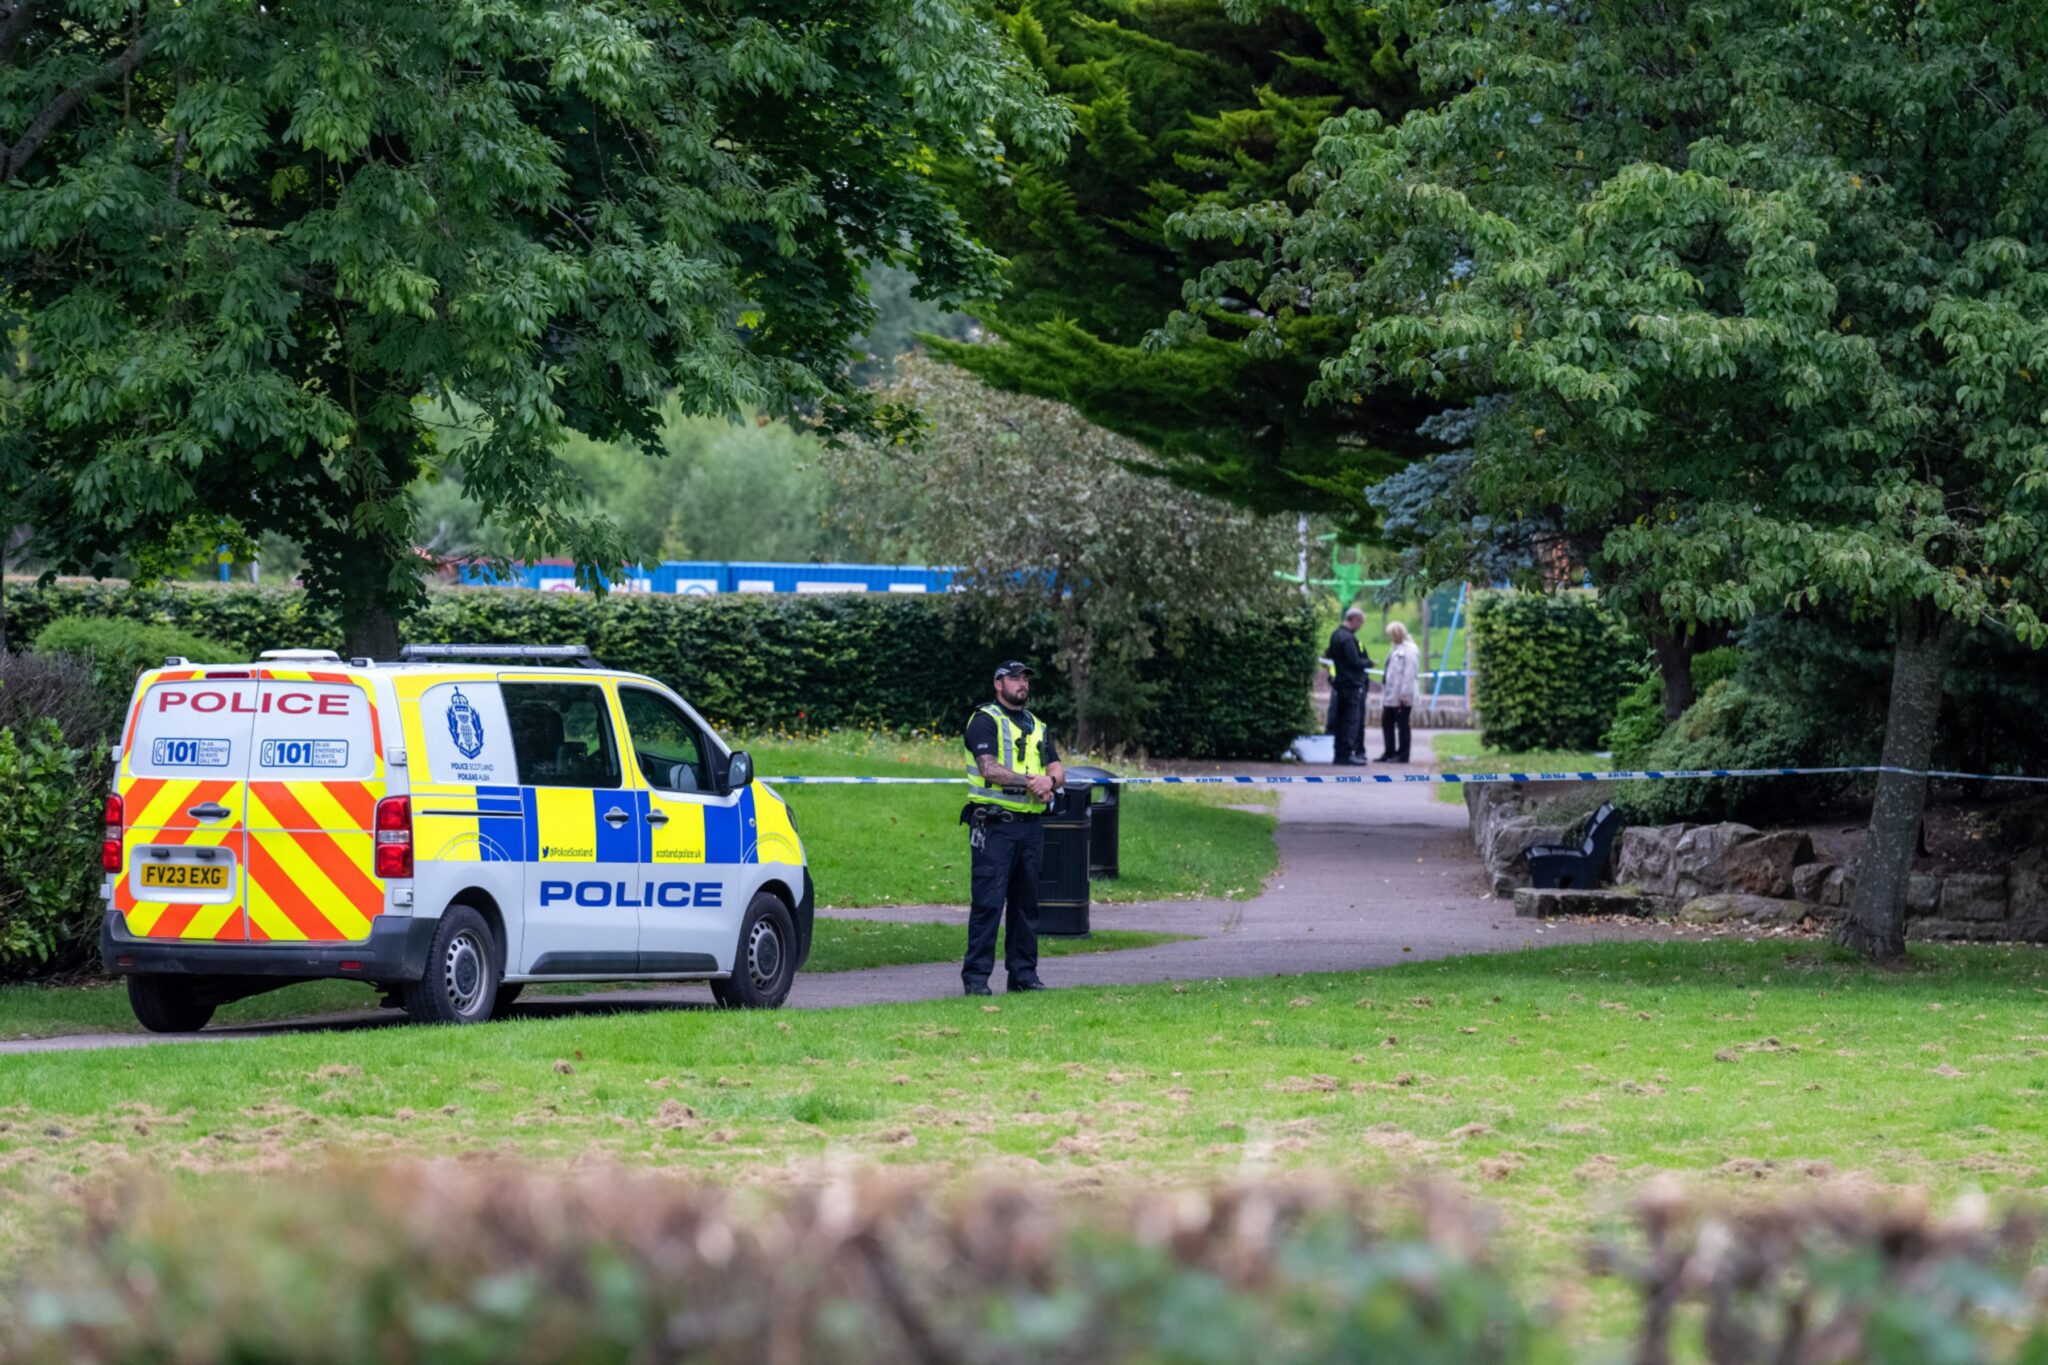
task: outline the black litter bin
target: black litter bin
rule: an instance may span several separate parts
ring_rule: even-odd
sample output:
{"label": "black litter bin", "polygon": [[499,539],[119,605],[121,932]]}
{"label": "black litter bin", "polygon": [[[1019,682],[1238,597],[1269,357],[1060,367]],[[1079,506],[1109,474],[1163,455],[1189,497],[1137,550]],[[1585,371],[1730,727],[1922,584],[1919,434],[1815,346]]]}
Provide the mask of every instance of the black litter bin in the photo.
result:
{"label": "black litter bin", "polygon": [[1119,832],[1121,787],[1113,781],[1117,774],[1099,767],[1079,766],[1065,769],[1069,780],[1085,780],[1091,784],[1086,790],[1089,798],[1090,848],[1089,864],[1091,876],[1098,878],[1115,878],[1119,876]]}
{"label": "black litter bin", "polygon": [[1087,787],[1056,792],[1050,809],[1042,818],[1044,845],[1038,909],[1038,934],[1047,937],[1087,937],[1090,932],[1090,819]]}

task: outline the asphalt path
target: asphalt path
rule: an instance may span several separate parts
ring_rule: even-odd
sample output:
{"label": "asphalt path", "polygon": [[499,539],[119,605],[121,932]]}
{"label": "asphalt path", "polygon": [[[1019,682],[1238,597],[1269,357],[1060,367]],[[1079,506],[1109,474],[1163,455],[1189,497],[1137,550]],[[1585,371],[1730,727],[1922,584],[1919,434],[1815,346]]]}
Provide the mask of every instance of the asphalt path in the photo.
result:
{"label": "asphalt path", "polygon": [[[1646,933],[1640,926],[1543,923],[1514,917],[1512,903],[1491,898],[1468,835],[1464,806],[1435,802],[1433,784],[1277,788],[1279,870],[1251,901],[1193,900],[1093,906],[1092,927],[1194,934],[1189,940],[1139,949],[1043,959],[1041,975],[1051,986],[1106,986],[1363,970],[1402,962]],[[818,1009],[936,999],[961,994],[958,963],[950,961],[798,976],[788,1007]],[[96,1033],[0,1043],[3,1053],[216,1042],[293,1032],[391,1027],[406,1022],[397,1010],[372,1010],[252,1025],[211,1027],[193,1035]],[[701,984],[523,1001],[512,1012],[522,1018],[711,1007],[709,990]],[[926,906],[819,911],[851,918],[949,922],[965,926],[965,907]],[[1416,768],[1433,766],[1432,732],[1416,730],[1413,753]],[[1206,771],[1300,773],[1299,765],[1233,765]]]}

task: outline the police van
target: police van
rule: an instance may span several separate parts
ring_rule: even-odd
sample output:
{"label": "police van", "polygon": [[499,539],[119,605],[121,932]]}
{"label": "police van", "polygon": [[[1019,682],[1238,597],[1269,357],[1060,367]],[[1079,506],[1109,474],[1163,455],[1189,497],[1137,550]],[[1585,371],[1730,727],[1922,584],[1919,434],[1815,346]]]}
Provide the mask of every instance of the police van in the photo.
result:
{"label": "police van", "polygon": [[677,694],[652,678],[600,668],[583,646],[407,646],[395,665],[307,650],[267,651],[255,665],[195,665],[176,657],[138,677],[105,810],[103,962],[125,978],[139,1022],[158,1033],[198,1030],[221,1003],[307,979],[344,978],[374,983],[419,1022],[475,1023],[505,1009],[531,981],[706,981],[722,1006],[779,1007],[810,950],[815,896],[790,810]]}

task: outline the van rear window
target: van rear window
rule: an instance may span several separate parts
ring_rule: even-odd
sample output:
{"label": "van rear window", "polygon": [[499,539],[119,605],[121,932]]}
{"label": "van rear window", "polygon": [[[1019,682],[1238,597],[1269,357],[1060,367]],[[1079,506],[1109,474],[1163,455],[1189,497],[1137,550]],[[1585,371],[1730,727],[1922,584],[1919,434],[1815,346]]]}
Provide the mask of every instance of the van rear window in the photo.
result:
{"label": "van rear window", "polygon": [[256,781],[315,781],[364,780],[374,775],[376,758],[370,699],[363,689],[350,684],[267,679],[263,684],[250,743],[249,777]]}
{"label": "van rear window", "polygon": [[186,681],[159,681],[150,685],[143,695],[128,756],[130,773],[140,776],[192,779],[240,779],[249,762],[248,749],[258,706],[258,682],[198,679]]}

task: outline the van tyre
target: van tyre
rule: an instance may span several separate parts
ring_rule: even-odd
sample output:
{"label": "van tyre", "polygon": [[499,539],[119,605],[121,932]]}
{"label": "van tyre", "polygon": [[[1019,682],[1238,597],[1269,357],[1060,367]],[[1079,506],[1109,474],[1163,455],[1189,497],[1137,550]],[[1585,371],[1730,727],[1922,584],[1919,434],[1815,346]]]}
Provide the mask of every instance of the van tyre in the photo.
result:
{"label": "van tyre", "polygon": [[717,1003],[724,1008],[778,1008],[785,1002],[794,981],[798,944],[791,912],[781,899],[765,890],[754,897],[742,922],[732,974],[729,978],[710,983]]}
{"label": "van tyre", "polygon": [[501,975],[501,953],[484,918],[471,907],[455,903],[444,912],[433,937],[422,979],[405,985],[405,1010],[415,1023],[467,1024],[481,1022],[491,1018]]}
{"label": "van tyre", "polygon": [[202,993],[203,982],[194,978],[175,975],[139,974],[128,976],[127,983],[132,1010],[145,1029],[155,1033],[187,1033],[199,1031],[212,1017],[216,1005]]}

